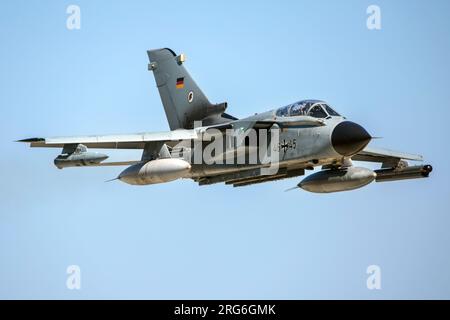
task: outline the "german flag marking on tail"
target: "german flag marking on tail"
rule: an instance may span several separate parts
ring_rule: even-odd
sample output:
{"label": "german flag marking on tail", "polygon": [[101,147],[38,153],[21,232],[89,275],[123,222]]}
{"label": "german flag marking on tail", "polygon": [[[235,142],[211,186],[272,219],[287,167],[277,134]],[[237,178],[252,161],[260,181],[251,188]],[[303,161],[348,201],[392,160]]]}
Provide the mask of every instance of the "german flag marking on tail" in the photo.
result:
{"label": "german flag marking on tail", "polygon": [[176,83],[176,87],[177,89],[181,89],[184,88],[184,77],[180,78],[177,78]]}

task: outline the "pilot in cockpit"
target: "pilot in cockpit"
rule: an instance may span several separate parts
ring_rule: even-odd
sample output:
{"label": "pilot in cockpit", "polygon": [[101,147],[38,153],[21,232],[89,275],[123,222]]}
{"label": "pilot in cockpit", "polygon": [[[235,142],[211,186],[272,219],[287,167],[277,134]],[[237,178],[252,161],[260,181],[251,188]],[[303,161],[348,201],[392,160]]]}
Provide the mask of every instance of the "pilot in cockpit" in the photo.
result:
{"label": "pilot in cockpit", "polygon": [[281,108],[277,110],[276,115],[280,117],[305,116],[307,115],[312,117],[319,118],[326,118],[334,116],[341,116],[325,103],[320,101],[309,101],[301,101],[285,107]]}

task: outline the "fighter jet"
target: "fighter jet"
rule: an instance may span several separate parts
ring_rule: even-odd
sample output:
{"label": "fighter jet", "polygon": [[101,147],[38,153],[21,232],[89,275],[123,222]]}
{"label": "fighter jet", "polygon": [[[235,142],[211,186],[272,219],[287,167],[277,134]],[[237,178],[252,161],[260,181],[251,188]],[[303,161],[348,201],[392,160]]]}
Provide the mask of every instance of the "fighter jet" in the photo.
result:
{"label": "fighter jet", "polygon": [[[194,81],[184,66],[186,59],[184,54],[178,55],[168,48],[147,51],[150,62],[147,68],[153,73],[171,131],[130,134],[37,138],[18,140],[36,147],[63,148],[61,153],[53,162],[59,169],[80,166],[129,166],[115,178],[130,185],[146,185],[167,182],[182,178],[192,179],[200,185],[223,183],[238,187],[300,176],[319,167],[319,171],[308,175],[296,187],[315,193],[326,193],[344,191],[360,188],[374,181],[381,182],[428,177],[432,169],[431,165],[418,164],[410,166],[407,161],[422,162],[422,156],[367,146],[373,138],[361,125],[346,119],[323,100],[303,100],[275,109],[239,119],[225,112],[227,108],[227,102],[212,104]],[[142,159],[113,162],[107,162],[108,155],[91,151],[87,149],[142,149]],[[380,168],[374,170],[353,165],[353,161],[380,163]]]}

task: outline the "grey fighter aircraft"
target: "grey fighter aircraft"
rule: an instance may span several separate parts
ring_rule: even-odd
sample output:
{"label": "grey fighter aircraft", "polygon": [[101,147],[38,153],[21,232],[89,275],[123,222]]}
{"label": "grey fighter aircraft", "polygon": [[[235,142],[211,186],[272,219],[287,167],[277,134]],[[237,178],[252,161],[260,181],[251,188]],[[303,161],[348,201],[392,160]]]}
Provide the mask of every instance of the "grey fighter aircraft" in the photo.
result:
{"label": "grey fighter aircraft", "polygon": [[[311,192],[326,193],[357,189],[374,181],[379,182],[428,177],[433,168],[429,165],[408,165],[408,161],[423,161],[422,156],[382,149],[367,147],[372,137],[362,126],[348,120],[337,112],[327,102],[316,100],[303,100],[269,111],[239,119],[226,113],[227,103],[211,104],[184,67],[185,54],[177,55],[171,48],[148,50],[149,63],[148,67],[153,73],[171,131],[132,134],[79,136],[46,138],[31,138],[18,141],[29,143],[31,147],[43,147],[62,148],[62,153],[55,158],[54,164],[59,168],[82,166],[129,166],[115,178],[131,185],[143,185],[167,182],[182,178],[190,178],[202,185],[225,183],[237,187],[305,175],[305,171],[320,167],[320,171],[310,174],[299,183],[298,187]],[[141,160],[117,162],[107,162],[108,155],[89,151],[88,148],[99,149],[143,149]],[[380,163],[380,168],[375,170],[353,166],[352,160]],[[250,133],[254,133],[257,142],[250,143]],[[211,155],[210,159],[202,158],[206,151]],[[263,170],[276,164],[276,170]],[[262,161],[270,153],[269,161]]]}

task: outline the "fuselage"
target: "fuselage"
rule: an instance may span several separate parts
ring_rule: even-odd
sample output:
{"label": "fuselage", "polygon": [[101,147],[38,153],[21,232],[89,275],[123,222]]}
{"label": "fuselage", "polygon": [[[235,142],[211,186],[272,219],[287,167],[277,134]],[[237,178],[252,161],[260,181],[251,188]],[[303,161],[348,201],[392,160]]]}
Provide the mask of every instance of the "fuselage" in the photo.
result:
{"label": "fuselage", "polygon": [[[331,165],[339,165],[344,159],[361,151],[369,142],[371,137],[364,128],[355,123],[349,121],[329,107],[325,102],[316,100],[305,100],[287,106],[258,114],[239,120],[240,123],[271,122],[278,123],[267,130],[279,129],[279,140],[275,145],[279,153],[279,166],[283,168],[290,168],[294,169],[305,168],[309,169],[316,166]],[[260,163],[248,163],[251,153],[260,153],[260,148],[266,148],[266,145],[262,145],[260,140],[255,144],[243,144],[236,149],[244,147],[248,162],[242,164],[232,163],[233,164],[222,163],[196,164],[191,162],[192,166],[190,176],[194,178],[244,170],[264,166]],[[303,124],[302,119],[316,118],[319,124]],[[192,153],[185,158],[192,161]],[[209,144],[205,142],[204,149]],[[218,160],[223,155],[217,155]]]}

